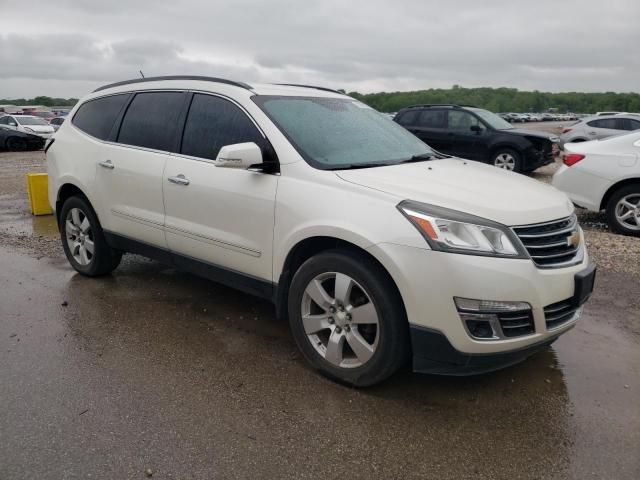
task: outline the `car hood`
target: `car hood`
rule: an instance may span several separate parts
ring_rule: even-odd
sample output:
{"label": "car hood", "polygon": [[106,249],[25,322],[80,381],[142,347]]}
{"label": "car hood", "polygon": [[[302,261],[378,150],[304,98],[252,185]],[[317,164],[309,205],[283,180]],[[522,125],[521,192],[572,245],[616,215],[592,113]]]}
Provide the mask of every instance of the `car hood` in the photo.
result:
{"label": "car hood", "polygon": [[552,141],[557,141],[558,135],[538,130],[530,129],[516,128],[511,129],[501,130],[502,132],[524,136],[528,136],[546,139]]}
{"label": "car hood", "polygon": [[37,133],[53,133],[54,131],[53,127],[49,125],[23,125],[23,127],[28,128],[32,130]]}
{"label": "car hood", "polygon": [[569,216],[573,211],[573,206],[565,194],[549,185],[522,175],[475,162],[454,158],[444,159],[398,165],[336,172],[338,176],[345,181],[381,191],[394,196],[399,200],[412,200],[468,213],[511,226],[545,222]]}

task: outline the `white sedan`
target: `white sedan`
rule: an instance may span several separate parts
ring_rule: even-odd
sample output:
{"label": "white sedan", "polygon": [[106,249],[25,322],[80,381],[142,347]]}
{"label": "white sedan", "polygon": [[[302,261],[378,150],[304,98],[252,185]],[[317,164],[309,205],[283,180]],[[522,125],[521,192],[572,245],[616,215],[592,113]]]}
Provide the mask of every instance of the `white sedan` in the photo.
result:
{"label": "white sedan", "polygon": [[633,133],[600,140],[578,143],[570,143],[565,145],[563,164],[553,177],[553,185],[566,193],[576,205],[592,211],[606,210],[607,222],[612,230],[623,234],[640,236],[640,132]]}

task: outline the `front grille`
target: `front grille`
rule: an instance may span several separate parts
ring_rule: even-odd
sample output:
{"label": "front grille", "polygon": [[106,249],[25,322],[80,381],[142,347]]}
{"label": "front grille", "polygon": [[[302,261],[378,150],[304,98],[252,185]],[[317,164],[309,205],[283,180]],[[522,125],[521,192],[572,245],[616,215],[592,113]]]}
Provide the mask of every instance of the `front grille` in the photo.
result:
{"label": "front grille", "polygon": [[516,337],[531,334],[535,332],[533,319],[531,311],[527,311],[521,310],[522,311],[498,313],[498,316],[503,335],[505,337]]}
{"label": "front grille", "polygon": [[575,214],[570,217],[552,222],[514,227],[513,230],[520,239],[536,265],[545,268],[565,266],[575,260],[581,250],[579,231]]}
{"label": "front grille", "polygon": [[571,299],[567,299],[544,307],[544,311],[547,330],[551,330],[564,324],[573,319],[579,307],[575,305]]}

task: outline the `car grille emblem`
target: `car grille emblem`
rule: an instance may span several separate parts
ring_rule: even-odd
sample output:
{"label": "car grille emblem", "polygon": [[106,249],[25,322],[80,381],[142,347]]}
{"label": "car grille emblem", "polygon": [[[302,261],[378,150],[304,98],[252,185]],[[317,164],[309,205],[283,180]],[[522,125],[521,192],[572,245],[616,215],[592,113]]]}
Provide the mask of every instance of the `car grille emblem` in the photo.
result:
{"label": "car grille emblem", "polygon": [[574,231],[568,238],[567,236],[567,245],[576,248],[579,246],[580,242],[580,236],[578,231]]}

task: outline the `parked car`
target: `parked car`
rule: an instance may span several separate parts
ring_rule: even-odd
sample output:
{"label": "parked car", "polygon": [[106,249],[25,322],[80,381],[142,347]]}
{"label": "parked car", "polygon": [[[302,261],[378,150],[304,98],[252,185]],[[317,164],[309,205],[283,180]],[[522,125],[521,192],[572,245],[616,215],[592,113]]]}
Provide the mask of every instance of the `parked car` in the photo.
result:
{"label": "parked car", "polygon": [[43,138],[37,135],[18,131],[9,127],[9,126],[0,124],[0,148],[2,148],[10,151],[14,151],[37,150],[43,148],[45,141]]}
{"label": "parked car", "polygon": [[49,121],[49,124],[53,127],[56,132],[65,120],[65,117],[61,116],[53,118]]}
{"label": "parked car", "polygon": [[22,132],[38,135],[45,139],[51,137],[55,130],[44,120],[36,116],[28,115],[6,115],[0,118],[0,125],[4,125],[12,129]]}
{"label": "parked car", "polygon": [[54,117],[55,119],[55,115],[53,112],[49,111],[39,111],[35,110],[28,113],[30,114],[28,115],[35,116],[42,118],[48,122],[49,123]]}
{"label": "parked car", "polygon": [[556,136],[540,131],[517,129],[494,113],[479,108],[454,105],[417,105],[400,110],[395,120],[437,151],[450,155],[491,164],[497,167],[518,172],[531,171],[554,161]]}
{"label": "parked car", "polygon": [[589,117],[579,120],[563,129],[560,138],[560,145],[563,146],[568,143],[573,143],[605,138],[610,136],[623,134],[632,131],[640,129],[640,118],[631,114]]}
{"label": "parked car", "polygon": [[592,289],[594,275],[572,205],[564,194],[534,180],[481,164],[443,156],[380,113],[339,92],[314,87],[248,84],[204,77],[160,77],[127,81],[101,87],[80,101],[48,146],[49,200],[55,211],[67,260],[81,275],[103,276],[117,267],[124,251],[139,253],[273,301],[279,316],[288,318],[293,336],[305,359],[323,374],[350,385],[365,386],[382,381],[412,357],[415,371],[446,374],[474,374],[510,365],[545,347],[574,326]]}
{"label": "parked car", "polygon": [[640,236],[640,131],[601,140],[567,145],[562,167],[553,176],[553,185],[565,192],[576,205],[597,212],[605,209],[608,226],[614,231],[628,235]]}

